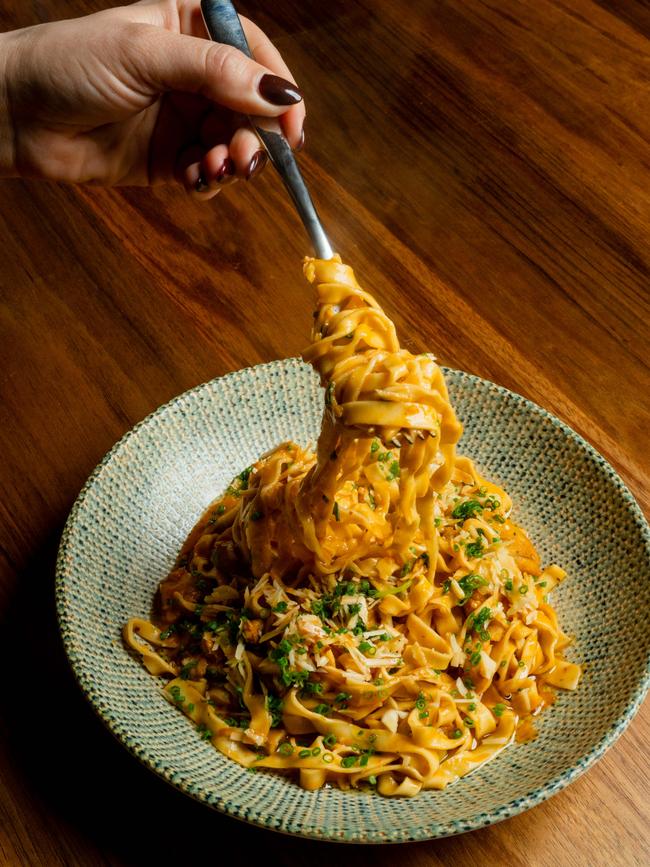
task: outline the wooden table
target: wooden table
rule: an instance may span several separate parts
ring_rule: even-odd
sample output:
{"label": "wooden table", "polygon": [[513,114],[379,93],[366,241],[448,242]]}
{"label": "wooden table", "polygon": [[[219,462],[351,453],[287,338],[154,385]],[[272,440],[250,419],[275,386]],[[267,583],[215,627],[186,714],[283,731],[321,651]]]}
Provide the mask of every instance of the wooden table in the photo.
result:
{"label": "wooden table", "polygon": [[[648,703],[618,743],[594,769],[552,800],[508,822],[457,838],[399,847],[340,847],[277,836],[213,813],[170,789],[132,759],[104,730],[74,684],[58,641],[53,604],[54,558],[63,522],[84,480],[108,448],[137,421],[179,392],[233,369],[298,353],[306,341],[313,301],[299,270],[307,242],[274,173],[267,171],[254,185],[240,183],[210,204],[193,204],[178,189],[82,189],[15,180],[0,182],[2,235],[0,348],[2,481],[0,557],[4,653],[2,738],[0,744],[0,863],[12,865],[96,865],[221,863],[225,845],[239,864],[331,865],[627,865],[649,863]],[[647,4],[628,0],[447,0],[312,0],[239,4],[277,41],[306,94],[308,116],[302,164],[336,248],[384,303],[410,348],[435,350],[442,362],[479,374],[525,395],[568,422],[608,458],[648,510],[650,211],[650,15]],[[100,8],[103,0],[6,0],[0,14],[5,29]]]}

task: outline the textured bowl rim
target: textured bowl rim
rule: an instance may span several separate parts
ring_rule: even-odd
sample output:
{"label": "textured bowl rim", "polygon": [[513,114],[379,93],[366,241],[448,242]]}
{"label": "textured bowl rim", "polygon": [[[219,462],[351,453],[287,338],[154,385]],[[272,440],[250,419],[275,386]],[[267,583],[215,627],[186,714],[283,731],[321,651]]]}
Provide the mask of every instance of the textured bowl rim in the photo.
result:
{"label": "textured bowl rim", "polygon": [[[387,835],[373,831],[359,830],[345,836],[337,836],[328,829],[308,828],[295,831],[252,818],[240,807],[227,807],[209,802],[200,792],[194,791],[191,783],[173,778],[158,767],[155,758],[146,751],[93,701],[92,679],[84,669],[73,648],[73,628],[67,608],[66,591],[66,549],[73,539],[87,496],[101,475],[132,437],[158,417],[190,396],[200,392],[215,382],[240,376],[247,371],[270,369],[287,365],[304,364],[299,357],[290,357],[239,369],[200,384],[176,396],[149,414],[123,435],[97,465],[83,486],[74,503],[65,524],[60,541],[56,565],[55,592],[58,624],[64,648],[75,678],[84,695],[107,728],[127,750],[158,777],[206,806],[239,820],[265,829],[308,839],[344,843],[401,843],[422,841],[452,836],[485,827],[513,817],[543,802],[562,790],[594,765],[624,732],[638,711],[650,687],[650,652],[647,659],[644,673],[637,683],[625,709],[598,743],[566,769],[544,784],[488,813],[480,812],[464,820],[460,830],[458,821],[428,824],[403,830],[396,828]],[[451,375],[461,381],[486,387],[492,392],[507,397],[515,397],[532,415],[549,421],[565,435],[576,442],[598,464],[618,490],[639,527],[645,546],[646,555],[650,560],[650,526],[636,500],[614,468],[594,447],[568,425],[531,400],[491,381],[457,369],[440,366],[445,376]]]}

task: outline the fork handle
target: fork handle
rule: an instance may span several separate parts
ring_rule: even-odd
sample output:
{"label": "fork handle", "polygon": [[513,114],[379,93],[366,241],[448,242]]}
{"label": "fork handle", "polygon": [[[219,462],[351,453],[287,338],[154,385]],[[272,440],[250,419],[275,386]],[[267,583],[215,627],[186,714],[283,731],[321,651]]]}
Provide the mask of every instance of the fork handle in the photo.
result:
{"label": "fork handle", "polygon": [[[309,235],[318,258],[329,259],[333,257],[333,252],[290,146],[282,132],[279,120],[275,118],[249,117],[249,121],[265,149],[273,165],[281,177],[290,196]],[[252,59],[252,54],[235,8],[230,0],[201,0],[201,9],[208,32],[213,41],[234,46]]]}

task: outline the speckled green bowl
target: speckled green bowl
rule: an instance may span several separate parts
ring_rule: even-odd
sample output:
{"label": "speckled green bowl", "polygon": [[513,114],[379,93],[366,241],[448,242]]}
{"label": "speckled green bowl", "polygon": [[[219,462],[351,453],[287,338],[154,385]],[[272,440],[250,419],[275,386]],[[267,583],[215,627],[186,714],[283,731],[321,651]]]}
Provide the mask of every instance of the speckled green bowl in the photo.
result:
{"label": "speckled green bowl", "polygon": [[556,561],[569,571],[568,580],[552,595],[564,629],[577,637],[572,658],[586,663],[586,675],[576,693],[562,693],[556,705],[542,716],[536,741],[510,747],[495,760],[442,792],[426,792],[413,799],[392,799],[327,789],[311,793],[285,778],[266,772],[249,773],[201,740],[189,722],[160,696],[160,686],[126,650],[121,639],[121,627],[130,615],[148,616],[154,592],[199,514],[237,472],[278,442],[290,438],[304,444],[317,438],[323,397],[314,373],[296,358],[242,370],[193,389],[156,411],[125,436],[93,472],[71,512],[61,541],[57,573],[57,607],[65,647],[80,686],[108,727],[136,757],[168,782],[200,801],[240,819],[286,833],[336,841],[377,843],[421,840],[468,831],[511,817],[555,794],[590,767],[619,736],[635,714],[649,686],[650,531],[636,503],[616,473],[584,440],[540,407],[496,385],[458,371],[446,371],[451,397],[465,430],[460,449],[513,496],[516,517],[530,532],[546,562]]}

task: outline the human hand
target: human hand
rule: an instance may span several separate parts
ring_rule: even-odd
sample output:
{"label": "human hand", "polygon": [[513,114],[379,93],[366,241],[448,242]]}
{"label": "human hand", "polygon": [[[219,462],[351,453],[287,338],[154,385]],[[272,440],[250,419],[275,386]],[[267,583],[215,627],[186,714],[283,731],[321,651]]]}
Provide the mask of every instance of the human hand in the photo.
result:
{"label": "human hand", "polygon": [[133,5],[107,10],[82,18],[44,24],[0,35],[0,174],[104,185],[144,185],[178,181],[194,194],[208,199],[235,178],[250,178],[262,168],[267,158],[244,115],[281,116],[283,131],[294,148],[302,146],[305,110],[302,97],[278,51],[259,28],[245,18],[241,19],[255,61],[233,48],[208,41],[198,0],[144,0]]}

